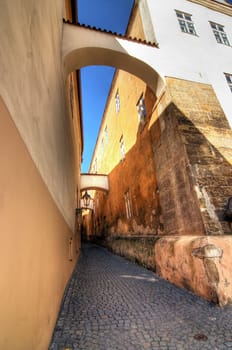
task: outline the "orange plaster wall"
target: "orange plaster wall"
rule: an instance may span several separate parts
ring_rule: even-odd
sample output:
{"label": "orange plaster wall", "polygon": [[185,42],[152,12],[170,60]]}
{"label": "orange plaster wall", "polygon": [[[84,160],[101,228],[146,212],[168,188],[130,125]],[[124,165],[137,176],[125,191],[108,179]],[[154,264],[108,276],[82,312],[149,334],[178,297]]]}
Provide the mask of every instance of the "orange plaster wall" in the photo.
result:
{"label": "orange plaster wall", "polygon": [[0,96],[0,162],[1,166],[0,177],[0,305],[0,327],[1,331],[0,348],[6,350],[47,349],[56,320],[60,304],[66,284],[73,270],[75,262],[78,256],[74,242],[72,262],[69,258],[68,254],[69,238],[73,235],[50,195],[21,138],[3,101]]}
{"label": "orange plaster wall", "polygon": [[140,13],[138,6],[135,6],[131,17],[127,32],[127,34],[138,39],[146,40],[144,33],[142,21]]}
{"label": "orange plaster wall", "polygon": [[214,259],[215,267],[218,272],[218,278],[219,276],[218,282],[216,285],[217,294],[218,296],[220,305],[232,304],[232,271],[231,267],[232,261],[231,253],[232,249],[232,236],[225,235],[221,236],[214,236],[208,237],[208,244],[213,244],[218,247],[222,250],[222,257],[220,258]]}
{"label": "orange plaster wall", "polygon": [[[204,298],[219,304],[221,306],[228,304],[232,304],[232,281],[231,260],[232,236],[224,235],[222,236],[199,236],[165,237],[158,240],[155,245],[154,250],[154,256],[157,273],[164,278],[177,285],[183,287]],[[205,253],[206,250],[213,252],[213,254],[208,256]],[[221,252],[218,257],[216,253]]]}

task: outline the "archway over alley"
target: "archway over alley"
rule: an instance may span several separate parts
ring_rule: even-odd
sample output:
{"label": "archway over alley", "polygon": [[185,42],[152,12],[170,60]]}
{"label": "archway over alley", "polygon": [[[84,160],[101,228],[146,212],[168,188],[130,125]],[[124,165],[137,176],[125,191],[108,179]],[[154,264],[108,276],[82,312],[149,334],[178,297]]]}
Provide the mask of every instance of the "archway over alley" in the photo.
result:
{"label": "archway over alley", "polygon": [[69,24],[64,24],[63,35],[63,47],[62,51],[64,64],[66,75],[85,66],[94,65],[99,65],[112,66],[126,71],[136,76],[146,82],[146,83],[153,91],[157,98],[164,91],[165,85],[165,81],[161,74],[157,70],[155,64],[155,52],[158,48],[154,45],[141,43],[111,34],[98,31],[77,25]]}

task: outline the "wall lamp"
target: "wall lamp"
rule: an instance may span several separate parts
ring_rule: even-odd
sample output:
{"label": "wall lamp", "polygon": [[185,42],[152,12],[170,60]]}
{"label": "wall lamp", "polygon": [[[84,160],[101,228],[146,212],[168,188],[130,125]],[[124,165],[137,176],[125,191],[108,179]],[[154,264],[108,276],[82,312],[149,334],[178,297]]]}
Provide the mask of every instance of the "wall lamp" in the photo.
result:
{"label": "wall lamp", "polygon": [[83,201],[85,209],[86,207],[87,209],[90,204],[91,199],[92,199],[90,195],[89,195],[87,191],[85,191],[85,193],[81,198]]}

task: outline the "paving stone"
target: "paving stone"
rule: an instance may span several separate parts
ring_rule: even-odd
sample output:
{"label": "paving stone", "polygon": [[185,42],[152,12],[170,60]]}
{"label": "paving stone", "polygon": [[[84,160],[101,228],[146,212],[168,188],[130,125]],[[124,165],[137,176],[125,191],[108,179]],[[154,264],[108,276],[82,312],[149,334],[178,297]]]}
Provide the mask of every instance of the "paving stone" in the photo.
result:
{"label": "paving stone", "polygon": [[232,349],[232,307],[220,308],[184,290],[179,288],[160,278],[152,272],[113,254],[102,248],[95,245],[84,245],[77,265],[66,291],[49,350],[63,350],[68,347],[72,350],[185,350],[203,350],[214,349],[223,350]]}

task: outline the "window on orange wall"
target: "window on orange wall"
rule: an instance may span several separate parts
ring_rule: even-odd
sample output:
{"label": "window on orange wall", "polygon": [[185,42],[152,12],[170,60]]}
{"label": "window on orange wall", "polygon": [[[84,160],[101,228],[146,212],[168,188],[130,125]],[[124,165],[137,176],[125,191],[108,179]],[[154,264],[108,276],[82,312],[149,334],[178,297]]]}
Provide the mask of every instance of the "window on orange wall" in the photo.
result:
{"label": "window on orange wall", "polygon": [[176,10],[176,15],[178,19],[179,25],[182,32],[194,35],[197,35],[196,32],[193,21],[192,20],[192,15],[181,11]]}
{"label": "window on orange wall", "polygon": [[118,114],[120,110],[120,97],[118,89],[117,92],[115,96],[115,102],[116,114]]}
{"label": "window on orange wall", "polygon": [[104,132],[105,138],[105,143],[107,146],[108,143],[108,139],[109,141],[108,136],[108,129],[106,125]]}
{"label": "window on orange wall", "polygon": [[140,97],[138,102],[136,106],[137,108],[138,118],[139,122],[144,122],[146,118],[147,112],[146,114],[145,100],[143,95],[140,96],[142,97]]}
{"label": "window on orange wall", "polygon": [[97,173],[97,167],[98,165],[97,158],[94,159],[93,169],[93,173]]}
{"label": "window on orange wall", "polygon": [[132,206],[130,192],[128,189],[124,194],[125,205],[127,218],[129,219],[132,218],[133,215],[132,210]]}
{"label": "window on orange wall", "polygon": [[226,34],[224,30],[224,26],[213,22],[210,22],[211,27],[212,29],[217,42],[225,45],[230,46],[230,44]]}
{"label": "window on orange wall", "polygon": [[120,137],[119,145],[120,143],[120,150],[121,160],[124,160],[125,158],[125,147],[123,135]]}
{"label": "window on orange wall", "polygon": [[104,155],[105,149],[104,138],[102,138],[101,144],[101,148],[102,158]]}
{"label": "window on orange wall", "polygon": [[232,74],[226,73],[224,73],[226,78],[227,83],[232,93]]}

